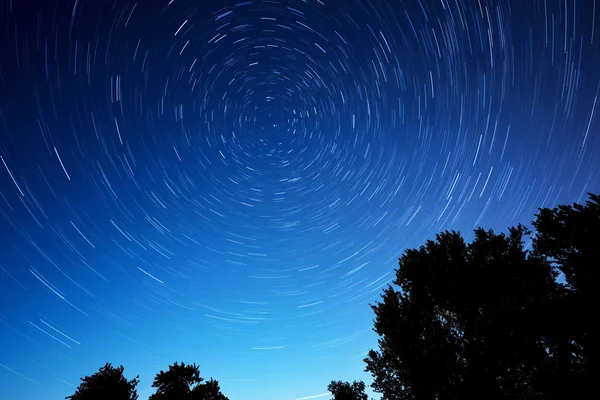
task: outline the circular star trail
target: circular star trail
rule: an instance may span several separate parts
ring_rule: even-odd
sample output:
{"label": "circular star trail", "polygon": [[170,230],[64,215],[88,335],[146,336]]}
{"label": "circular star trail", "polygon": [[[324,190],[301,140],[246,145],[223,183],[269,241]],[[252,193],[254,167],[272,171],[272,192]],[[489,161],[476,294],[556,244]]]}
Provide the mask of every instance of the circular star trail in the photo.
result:
{"label": "circular star trail", "polygon": [[369,305],[392,279],[401,253],[446,229],[460,230],[468,239],[475,226],[498,229],[531,221],[537,208],[583,200],[600,189],[600,141],[597,103],[600,87],[600,6],[594,1],[389,0],[201,1],[7,1],[3,3],[0,60],[0,389],[3,398],[63,397],[72,394],[80,376],[89,375],[106,362],[124,365],[126,374],[141,374],[140,395],[149,395],[152,376],[175,361],[199,362],[203,376],[214,376],[230,399],[294,399],[322,394],[331,379],[365,379],[361,358],[376,345]]}

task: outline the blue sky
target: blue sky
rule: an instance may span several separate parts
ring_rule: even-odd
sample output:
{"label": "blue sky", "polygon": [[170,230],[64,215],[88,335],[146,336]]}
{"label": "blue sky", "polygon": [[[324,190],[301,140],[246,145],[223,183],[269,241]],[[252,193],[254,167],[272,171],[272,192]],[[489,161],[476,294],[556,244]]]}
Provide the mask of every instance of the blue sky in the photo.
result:
{"label": "blue sky", "polygon": [[448,229],[460,230],[469,240],[476,226],[498,229],[531,221],[538,207],[585,201],[587,192],[600,192],[598,97],[600,85],[600,29],[594,28],[600,12],[587,2],[457,1],[249,1],[64,2],[51,0],[25,3],[5,0],[1,15],[6,24],[0,43],[0,395],[4,399],[62,398],[73,393],[80,377],[94,372],[106,362],[125,366],[126,376],[140,375],[140,399],[150,396],[152,376],[177,360],[200,365],[202,376],[216,378],[229,399],[291,400],[324,394],[330,380],[370,380],[361,360],[377,343],[370,306],[392,279],[401,253]]}

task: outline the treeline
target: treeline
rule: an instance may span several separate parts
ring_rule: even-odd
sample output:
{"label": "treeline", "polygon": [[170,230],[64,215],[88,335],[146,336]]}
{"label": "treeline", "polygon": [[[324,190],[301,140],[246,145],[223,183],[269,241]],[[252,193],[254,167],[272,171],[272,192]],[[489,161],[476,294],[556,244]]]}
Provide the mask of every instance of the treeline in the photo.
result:
{"label": "treeline", "polygon": [[[490,230],[476,229],[474,240],[468,244],[458,232],[448,231],[441,233],[417,249],[406,250],[400,259],[393,284],[384,290],[380,301],[371,306],[375,314],[374,331],[379,335],[378,348],[370,351],[364,361],[373,378],[372,388],[386,400],[459,400],[479,398],[533,400],[587,398],[595,391],[594,382],[599,370],[600,336],[596,319],[600,302],[597,288],[600,265],[600,196],[591,194],[585,204],[564,205],[553,209],[540,209],[533,222],[534,234],[522,225],[509,228],[507,233],[495,233]],[[200,400],[227,399],[221,393],[217,381],[202,382],[197,367],[176,364],[156,376],[153,385],[158,390],[149,400],[194,399]],[[85,378],[71,399],[82,400],[102,398],[136,400],[137,378],[129,381],[122,376],[123,368],[113,368],[108,364],[96,374]],[[335,400],[368,400],[364,382],[332,381],[327,388]],[[91,397],[103,389],[104,397]]]}
{"label": "treeline", "polygon": [[[218,382],[212,378],[207,381],[200,377],[199,367],[195,364],[190,365],[175,363],[165,371],[161,371],[155,376],[152,386],[157,391],[150,396],[150,400],[229,400],[221,392]],[[123,366],[116,368],[108,363],[95,374],[81,378],[81,383],[74,394],[65,398],[75,400],[138,400],[137,387],[139,376],[131,380],[125,379]]]}

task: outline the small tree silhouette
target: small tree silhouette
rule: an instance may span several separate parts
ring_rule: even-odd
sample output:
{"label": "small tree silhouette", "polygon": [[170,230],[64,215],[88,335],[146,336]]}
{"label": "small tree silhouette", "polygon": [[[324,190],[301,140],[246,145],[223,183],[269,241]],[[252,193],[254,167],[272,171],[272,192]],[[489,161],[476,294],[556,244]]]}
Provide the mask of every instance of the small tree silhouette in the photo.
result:
{"label": "small tree silhouette", "polygon": [[211,378],[207,381],[198,385],[192,390],[191,397],[192,400],[228,400],[228,398],[221,393],[219,383],[215,380]]}
{"label": "small tree silhouette", "polygon": [[200,376],[199,368],[196,364],[188,365],[184,363],[179,364],[176,362],[166,371],[160,371],[154,379],[152,386],[157,388],[156,393],[151,396],[149,400],[178,400],[189,399],[192,389],[204,380]]}
{"label": "small tree silhouette", "polygon": [[138,395],[136,389],[137,384],[139,383],[138,376],[132,380],[128,380],[123,376],[124,367],[122,366],[115,368],[109,363],[99,369],[99,371],[90,376],[81,378],[81,382],[74,394],[66,397],[66,399],[77,400],[97,400],[101,399],[122,400],[138,400]]}
{"label": "small tree silhouette", "polygon": [[365,383],[362,381],[355,381],[351,384],[348,382],[337,381],[333,381],[327,387],[328,391],[334,395],[333,400],[368,400],[368,397],[365,392]]}
{"label": "small tree silhouette", "polygon": [[200,377],[200,373],[199,368],[196,364],[188,365],[184,363],[179,364],[176,362],[166,371],[160,371],[156,376],[152,386],[158,389],[156,393],[151,396],[149,400],[229,400],[220,391],[219,382],[211,378],[203,384],[204,379]]}

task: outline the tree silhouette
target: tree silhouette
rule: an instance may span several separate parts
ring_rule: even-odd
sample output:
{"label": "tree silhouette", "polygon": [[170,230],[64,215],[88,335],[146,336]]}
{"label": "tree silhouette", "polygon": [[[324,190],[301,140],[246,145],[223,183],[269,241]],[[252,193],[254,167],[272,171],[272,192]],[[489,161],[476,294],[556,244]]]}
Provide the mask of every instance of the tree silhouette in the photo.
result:
{"label": "tree silhouette", "polygon": [[211,379],[203,383],[204,379],[200,377],[200,373],[199,368],[196,364],[188,365],[184,363],[179,364],[176,362],[166,371],[160,371],[154,379],[152,387],[158,388],[156,393],[150,396],[150,400],[229,400],[221,393],[218,381]]}
{"label": "tree silhouette", "polygon": [[355,381],[351,384],[348,382],[337,381],[333,381],[327,387],[328,391],[334,395],[333,400],[368,400],[368,397],[365,392],[365,383],[361,381]]}
{"label": "tree silhouette", "polygon": [[533,239],[534,250],[538,255],[545,256],[564,277],[566,284],[561,286],[561,296],[546,310],[548,315],[536,315],[537,319],[531,319],[551,333],[548,338],[548,345],[557,360],[558,366],[550,378],[550,382],[557,382],[574,390],[590,393],[594,372],[599,371],[600,335],[596,322],[592,316],[596,314],[600,303],[600,297],[596,288],[600,277],[600,196],[589,194],[590,198],[585,205],[560,206],[553,209],[541,209],[536,220],[533,224],[538,232]]}
{"label": "tree silhouette", "polygon": [[[533,225],[537,228],[531,251],[525,250],[524,239],[530,232],[520,224],[503,235],[477,228],[473,243],[467,244],[458,232],[443,232],[417,249],[408,249],[400,259],[393,286],[385,288],[381,301],[372,306],[375,313],[374,330],[380,336],[378,351],[371,350],[365,360],[367,369],[374,377],[373,388],[388,400],[437,400],[474,398],[515,399],[547,399],[578,398],[592,389],[592,371],[598,371],[598,334],[592,317],[599,303],[593,285],[597,283],[600,263],[600,217],[599,196],[590,195],[592,199],[585,205],[562,206],[554,210],[541,209]],[[557,283],[557,277],[563,273],[567,284]]]}
{"label": "tree silhouette", "polygon": [[102,399],[125,400],[138,400],[138,395],[136,389],[137,384],[139,383],[138,376],[132,380],[128,380],[123,376],[124,367],[122,366],[115,368],[109,363],[99,369],[99,371],[90,376],[83,377],[80,384],[73,395],[65,397],[66,399],[79,400],[97,400]]}
{"label": "tree silhouette", "polygon": [[221,393],[219,383],[215,380],[211,378],[207,381],[198,385],[192,390],[191,397],[192,400],[228,400],[228,398]]}
{"label": "tree silhouette", "polygon": [[150,396],[150,400],[180,400],[189,399],[193,388],[204,380],[200,376],[199,367],[195,364],[191,365],[179,364],[176,361],[166,372],[161,370],[155,377],[152,386],[157,388],[156,393]]}

